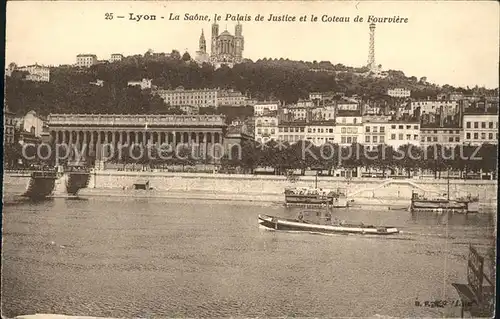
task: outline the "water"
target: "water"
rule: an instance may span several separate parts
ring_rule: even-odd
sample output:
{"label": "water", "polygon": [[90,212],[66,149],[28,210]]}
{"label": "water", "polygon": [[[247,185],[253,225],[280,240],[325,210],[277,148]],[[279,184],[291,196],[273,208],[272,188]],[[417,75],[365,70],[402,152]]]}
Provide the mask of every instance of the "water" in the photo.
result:
{"label": "water", "polygon": [[257,219],[259,213],[291,217],[296,216],[297,210],[271,205],[263,206],[233,202],[166,200],[146,200],[126,198],[92,198],[85,200],[70,200],[58,198],[37,203],[18,201],[4,206],[3,234],[2,311],[4,316],[39,313],[119,317],[169,317],[288,316],[317,317],[347,316],[364,317],[379,315],[388,316],[458,316],[459,308],[424,308],[414,306],[415,300],[458,299],[451,282],[466,282],[466,262],[469,242],[475,243],[482,253],[493,240],[494,223],[490,215],[452,216],[427,214],[413,215],[405,211],[362,209],[339,210],[332,216],[351,221],[396,226],[404,232],[393,238],[369,238],[358,236],[283,233],[259,229]]}

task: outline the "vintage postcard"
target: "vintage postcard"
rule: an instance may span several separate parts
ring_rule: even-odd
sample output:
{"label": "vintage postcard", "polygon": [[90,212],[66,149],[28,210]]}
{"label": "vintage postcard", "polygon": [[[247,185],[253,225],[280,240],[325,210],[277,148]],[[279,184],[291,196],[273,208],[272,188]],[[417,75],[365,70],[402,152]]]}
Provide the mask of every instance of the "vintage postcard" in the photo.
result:
{"label": "vintage postcard", "polygon": [[499,4],[493,1],[285,1],[11,1],[7,3],[4,91],[1,318],[47,319],[76,317],[127,318],[324,318],[491,317],[495,316],[498,165],[499,49]]}

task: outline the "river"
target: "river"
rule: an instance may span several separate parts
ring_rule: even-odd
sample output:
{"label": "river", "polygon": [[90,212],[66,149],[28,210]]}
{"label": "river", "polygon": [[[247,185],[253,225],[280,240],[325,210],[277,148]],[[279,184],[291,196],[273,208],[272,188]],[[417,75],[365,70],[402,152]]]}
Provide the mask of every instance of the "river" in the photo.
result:
{"label": "river", "polygon": [[396,226],[403,231],[400,235],[389,238],[278,232],[260,229],[257,222],[258,213],[294,217],[298,210],[270,204],[263,205],[240,202],[228,202],[100,197],[75,200],[58,198],[36,203],[15,199],[5,204],[3,213],[2,280],[2,315],[10,317],[23,314],[48,313],[110,317],[226,317],[230,316],[261,317],[294,316],[298,317],[459,316],[458,307],[437,308],[415,307],[415,300],[458,299],[451,282],[466,283],[468,244],[473,242],[483,254],[494,239],[494,222],[491,214],[438,216],[431,214],[412,215],[406,211],[360,209],[336,210],[333,215],[341,219],[366,223]]}

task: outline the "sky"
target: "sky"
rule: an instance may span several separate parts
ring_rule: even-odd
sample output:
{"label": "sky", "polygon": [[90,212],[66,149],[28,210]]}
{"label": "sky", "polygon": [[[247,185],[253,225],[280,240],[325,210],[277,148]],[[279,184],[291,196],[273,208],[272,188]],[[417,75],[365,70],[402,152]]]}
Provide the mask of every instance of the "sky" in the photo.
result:
{"label": "sky", "polygon": [[[202,28],[207,41],[207,50],[210,50],[211,25],[216,13],[222,16],[219,26],[220,33],[226,29],[233,35],[236,21],[225,21],[226,15],[249,15],[253,21],[241,21],[245,40],[244,57],[254,60],[261,58],[284,58],[308,61],[329,61],[355,67],[367,65],[369,41],[368,16],[408,18],[408,23],[377,23],[375,34],[375,60],[385,70],[402,70],[407,76],[426,77],[428,81],[442,85],[498,87],[499,54],[500,40],[499,25],[500,7],[496,1],[427,1],[423,2],[401,1],[394,2],[380,1],[298,1],[294,2],[262,1],[213,2],[203,1],[8,1],[6,17],[6,64],[13,62],[19,65],[35,64],[54,65],[75,63],[77,53],[94,53],[102,60],[109,59],[110,53],[121,53],[125,55],[142,54],[151,49],[156,52],[187,51],[194,57]],[[270,14],[297,16],[296,22],[266,22]],[[211,21],[183,21],[185,13],[207,15]],[[154,21],[136,21],[128,19],[130,14],[139,15],[157,15]],[[323,15],[350,18],[350,22],[321,22]],[[169,14],[180,15],[180,21],[169,20]],[[257,14],[265,16],[265,21],[254,21]],[[317,22],[310,21],[311,14],[319,17]],[[303,14],[308,18],[305,22],[297,21]],[[364,22],[353,22],[356,16],[362,17]],[[105,19],[107,13],[113,13],[113,20]],[[126,18],[117,19],[120,15]]]}

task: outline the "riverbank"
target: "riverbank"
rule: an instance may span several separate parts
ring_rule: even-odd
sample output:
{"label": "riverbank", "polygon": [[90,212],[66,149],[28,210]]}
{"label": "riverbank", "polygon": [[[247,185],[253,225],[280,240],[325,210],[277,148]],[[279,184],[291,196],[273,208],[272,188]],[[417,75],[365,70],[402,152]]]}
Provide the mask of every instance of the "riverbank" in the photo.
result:
{"label": "riverbank", "polygon": [[[88,187],[79,191],[79,196],[84,197],[111,196],[118,197],[155,198],[197,199],[204,200],[226,200],[283,204],[284,200],[283,192],[286,187],[311,187],[317,183],[317,187],[327,189],[344,189],[347,194],[349,200],[354,200],[354,205],[372,206],[403,207],[409,205],[412,192],[416,191],[429,197],[442,196],[449,190],[452,198],[470,195],[479,197],[481,207],[497,208],[497,182],[488,180],[455,180],[437,179],[391,179],[355,178],[348,180],[344,178],[323,176],[318,177],[317,182],[314,176],[301,176],[292,181],[283,176],[225,174],[156,172],[129,172],[110,170],[92,172]],[[4,177],[4,188],[7,192],[17,184],[26,184],[29,179],[12,176],[7,173]],[[134,190],[134,183],[148,184],[149,190]]]}

